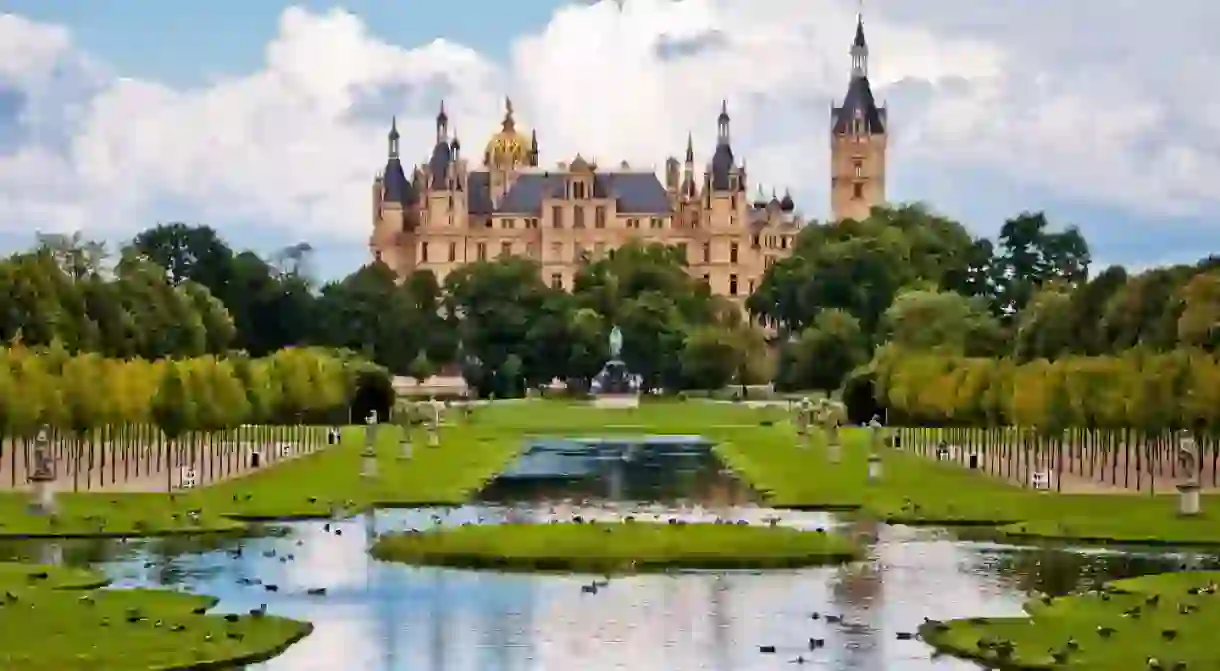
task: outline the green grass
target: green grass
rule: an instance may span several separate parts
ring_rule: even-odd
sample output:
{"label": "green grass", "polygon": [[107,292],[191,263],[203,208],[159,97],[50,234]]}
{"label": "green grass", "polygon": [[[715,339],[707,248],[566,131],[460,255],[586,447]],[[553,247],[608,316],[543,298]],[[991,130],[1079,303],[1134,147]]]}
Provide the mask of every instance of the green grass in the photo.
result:
{"label": "green grass", "polygon": [[75,537],[146,536],[244,531],[248,527],[239,520],[273,520],[326,517],[340,511],[354,513],[372,506],[400,506],[461,503],[505,466],[525,445],[517,434],[477,425],[442,427],[439,447],[428,447],[422,430],[413,435],[416,446],[412,460],[400,459],[398,427],[382,426],[377,443],[378,477],[370,481],[360,477],[363,430],[354,426],[343,431],[341,444],[269,468],[247,476],[187,492],[156,494],[57,493],[57,514],[50,517],[30,514],[28,493],[0,492],[0,537]]}
{"label": "green grass", "polygon": [[163,494],[60,494],[61,512],[54,520],[27,514],[28,495],[0,492],[0,537],[154,535],[244,530],[239,520],[278,520],[358,512],[369,507],[462,503],[517,456],[530,435],[686,434],[703,436],[715,442],[719,457],[777,506],[855,510],[894,523],[992,526],[1014,538],[1154,544],[1220,544],[1220,497],[1204,496],[1203,515],[1191,519],[1175,515],[1175,496],[1066,495],[1019,488],[949,462],[937,462],[905,451],[882,450],[884,475],[879,483],[866,482],[867,431],[844,430],[843,462],[830,464],[819,435],[801,449],[785,409],[689,401],[651,401],[631,410],[599,410],[584,402],[534,400],[481,406],[468,423],[453,415],[441,429],[441,447],[428,448],[423,430],[414,432],[414,458],[400,460],[396,427],[382,427],[377,446],[379,476],[368,483],[360,476],[363,428],[345,428],[341,444],[275,466],[255,474],[168,498]]}
{"label": "green grass", "polygon": [[628,522],[620,523],[572,523],[512,525],[476,525],[418,533],[390,534],[379,539],[372,550],[374,556],[382,560],[472,568],[544,571],[568,571],[606,574],[676,568],[777,568],[842,563],[858,558],[858,549],[849,538],[830,533],[789,529],[725,524],[670,524]]}
{"label": "green grass", "polygon": [[[1029,617],[1007,618],[976,618],[925,624],[920,632],[924,640],[942,652],[1010,669],[1040,669],[1063,668],[1103,671],[1146,670],[1150,668],[1172,669],[1181,662],[1185,669],[1220,669],[1220,650],[1211,638],[1220,625],[1220,596],[1208,588],[1220,580],[1220,572],[1182,572],[1117,581],[1097,591],[1053,599],[1036,599],[1026,606]],[[1149,666],[1147,659],[1155,658],[1161,666]],[[1060,661],[1054,658],[1055,653],[1067,655]]]}
{"label": "green grass", "polygon": [[938,462],[909,452],[882,449],[883,477],[879,483],[867,482],[867,431],[845,430],[842,463],[832,464],[819,434],[802,449],[789,424],[750,430],[721,430],[716,448],[722,459],[762,492],[773,505],[810,508],[852,508],[894,524],[995,526],[1002,535],[1021,540],[1068,540],[1136,544],[1220,545],[1220,497],[1204,496],[1203,515],[1186,519],[1176,514],[1176,495],[1061,494],[1020,488],[949,462]]}
{"label": "green grass", "polygon": [[474,421],[476,426],[491,427],[498,432],[512,432],[518,434],[592,434],[596,435],[654,433],[693,435],[703,435],[719,426],[743,425],[753,427],[763,422],[783,421],[788,415],[782,407],[753,408],[740,404],[714,403],[697,400],[682,402],[667,400],[648,401],[633,409],[599,409],[586,402],[532,400],[522,402],[495,404],[478,408]]}
{"label": "green grass", "polygon": [[90,590],[106,581],[98,574],[84,570],[16,564],[0,564],[0,667],[8,671],[96,671],[142,669],[164,671],[240,666],[268,659],[311,632],[311,624],[262,615],[229,616],[232,620],[205,612],[216,603],[212,598],[165,591],[143,590]]}

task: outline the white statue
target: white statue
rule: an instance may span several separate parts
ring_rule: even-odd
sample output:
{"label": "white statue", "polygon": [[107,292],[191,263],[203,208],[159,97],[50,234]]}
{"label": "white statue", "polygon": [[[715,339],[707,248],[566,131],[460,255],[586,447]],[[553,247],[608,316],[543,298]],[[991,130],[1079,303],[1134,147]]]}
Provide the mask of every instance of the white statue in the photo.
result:
{"label": "white statue", "polygon": [[623,337],[620,329],[616,326],[614,326],[611,331],[609,337],[609,357],[616,360],[620,357],[623,343]]}

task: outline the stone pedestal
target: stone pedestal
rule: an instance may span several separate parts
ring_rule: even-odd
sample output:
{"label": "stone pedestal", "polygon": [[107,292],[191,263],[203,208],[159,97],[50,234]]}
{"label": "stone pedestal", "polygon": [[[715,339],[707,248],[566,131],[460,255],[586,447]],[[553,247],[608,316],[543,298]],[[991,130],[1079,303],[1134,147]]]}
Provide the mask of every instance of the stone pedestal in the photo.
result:
{"label": "stone pedestal", "polygon": [[429,446],[434,447],[439,446],[439,436],[437,430],[434,428],[430,428],[428,432],[428,442]]}
{"label": "stone pedestal", "polygon": [[593,404],[596,408],[613,409],[638,408],[639,404],[639,392],[633,381],[633,377],[624,362],[620,360],[614,359],[607,362],[600,373],[592,381]]}
{"label": "stone pedestal", "polygon": [[376,443],[377,439],[377,416],[375,411],[366,419],[365,438],[365,446],[361,454],[361,477],[370,478],[376,477],[378,468],[377,463]]}
{"label": "stone pedestal", "polygon": [[413,446],[409,438],[405,438],[400,443],[400,459],[407,460],[411,459],[413,456]]}
{"label": "stone pedestal", "polygon": [[828,444],[828,457],[830,462],[836,464],[840,463],[842,459],[842,446],[837,443]]}
{"label": "stone pedestal", "polygon": [[35,439],[34,469],[29,478],[33,492],[32,510],[37,514],[49,515],[54,513],[56,508],[54,482],[55,475],[49,443],[49,431],[44,427],[38,433]]}
{"label": "stone pedestal", "polygon": [[46,515],[54,514],[56,508],[54,484],[52,480],[40,480],[31,478],[33,494],[33,500],[31,504],[31,510],[37,514]]}
{"label": "stone pedestal", "polygon": [[883,468],[881,456],[873,454],[868,457],[868,468],[867,475],[869,481],[879,481],[882,477]]}
{"label": "stone pedestal", "polygon": [[638,394],[599,394],[594,397],[593,403],[594,407],[602,409],[631,409],[638,408],[640,403]]}
{"label": "stone pedestal", "polygon": [[1200,500],[1200,485],[1193,483],[1188,483],[1176,486],[1179,494],[1178,501],[1178,513],[1182,516],[1195,516],[1199,515],[1201,511]]}

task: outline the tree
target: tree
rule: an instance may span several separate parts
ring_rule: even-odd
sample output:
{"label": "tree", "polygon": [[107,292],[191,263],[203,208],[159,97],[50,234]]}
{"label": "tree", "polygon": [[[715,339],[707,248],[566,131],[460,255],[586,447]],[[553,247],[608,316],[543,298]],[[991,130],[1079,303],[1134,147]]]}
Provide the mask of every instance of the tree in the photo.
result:
{"label": "tree", "polygon": [[929,290],[910,290],[899,293],[882,318],[883,338],[898,346],[909,350],[934,350],[961,354],[984,355],[998,352],[1004,340],[1002,330],[997,320],[992,316],[984,299],[980,297],[970,297],[951,291]]}
{"label": "tree", "polygon": [[813,325],[802,332],[796,339],[785,346],[781,361],[777,385],[787,389],[811,389],[829,392],[838,389],[848,374],[868,358],[866,341],[859,320],[842,310],[830,309],[819,314]]}
{"label": "tree", "polygon": [[165,271],[171,283],[177,285],[189,280],[201,284],[223,301],[230,297],[230,283],[233,278],[233,251],[220,238],[215,230],[206,226],[191,226],[178,222],[158,225],[142,232],[133,239],[132,246],[136,253]]}
{"label": "tree", "polygon": [[422,348],[414,308],[407,293],[398,286],[393,271],[379,262],[364,267],[340,281],[330,283],[323,287],[315,309],[318,318],[315,327],[317,340],[328,345],[358,351],[386,366],[395,374],[407,374],[410,365]]}
{"label": "tree", "polygon": [[1014,338],[1014,354],[1019,361],[1028,361],[1041,358],[1054,359],[1069,353],[1076,340],[1076,334],[1072,333],[1071,295],[1060,286],[1050,285],[1038,291],[1018,317]]}
{"label": "tree", "polygon": [[681,356],[681,370],[683,381],[683,386],[698,389],[719,389],[725,386],[745,367],[746,359],[745,344],[738,335],[724,328],[708,326],[693,331],[686,336]]}
{"label": "tree", "polygon": [[436,374],[436,368],[432,362],[428,359],[426,352],[421,349],[412,361],[408,369],[408,374],[415,379],[418,384],[422,384],[428,379]]}
{"label": "tree", "polygon": [[1179,297],[1182,303],[1181,312],[1177,320],[1177,340],[1182,344],[1199,347],[1209,351],[1214,351],[1220,343],[1220,271],[1207,271],[1194,276],[1179,291]]}
{"label": "tree", "polygon": [[970,295],[987,295],[989,291],[990,247],[972,239],[960,224],[935,214],[922,205],[876,208],[865,221],[847,220],[830,224],[806,226],[799,235],[792,256],[774,263],[765,273],[755,292],[747,299],[746,306],[752,316],[778,325],[785,332],[800,332],[812,324],[821,310],[842,309],[858,319],[867,337],[874,338],[884,312],[902,289],[921,282],[929,287],[966,292]]}
{"label": "tree", "polygon": [[1041,287],[1056,281],[1072,288],[1085,280],[1091,260],[1087,244],[1077,228],[1069,227],[1060,232],[1052,232],[1044,214],[1026,212],[1006,221],[1001,228],[998,238],[998,248],[993,267],[993,280],[997,288],[997,307],[999,314],[1008,319],[1013,319],[1029,302]]}

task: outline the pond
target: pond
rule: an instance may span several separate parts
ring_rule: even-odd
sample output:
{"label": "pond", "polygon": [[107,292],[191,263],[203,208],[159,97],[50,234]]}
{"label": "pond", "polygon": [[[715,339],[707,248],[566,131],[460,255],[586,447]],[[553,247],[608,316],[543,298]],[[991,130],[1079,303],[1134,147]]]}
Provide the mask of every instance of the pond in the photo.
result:
{"label": "pond", "polygon": [[[356,669],[372,671],[656,670],[721,669],[728,671],[787,668],[799,655],[809,668],[868,671],[976,668],[953,658],[933,659],[922,642],[897,639],[900,632],[913,632],[924,617],[1016,614],[1029,589],[1058,593],[1112,578],[1179,569],[1185,561],[1204,568],[1219,565],[1215,558],[1162,552],[1030,549],[953,539],[946,531],[854,523],[827,513],[776,511],[753,504],[750,492],[722,471],[708,452],[692,443],[683,449],[666,448],[623,461],[623,450],[604,444],[587,449],[551,444],[549,457],[559,466],[553,473],[529,465],[528,456],[473,505],[447,509],[387,510],[342,521],[287,523],[284,534],[213,541],[169,539],[124,542],[17,543],[0,546],[3,559],[60,556],[68,564],[94,565],[115,578],[117,586],[163,586],[219,596],[221,611],[242,612],[266,603],[269,612],[314,621],[316,632],[275,660],[249,668],[273,671]],[[729,516],[759,521],[778,514],[782,523],[803,527],[845,526],[868,542],[868,560],[851,566],[776,572],[689,572],[618,578],[592,595],[580,589],[590,579],[579,576],[539,576],[406,567],[373,561],[365,552],[373,533],[467,522],[498,523],[508,520],[614,516],[644,508],[661,517]],[[622,501],[608,501],[610,477],[617,478]],[[566,459],[593,461],[581,471]],[[819,650],[808,650],[811,637],[825,642]],[[776,646],[775,654],[762,654],[758,646]],[[308,589],[327,588],[324,596],[310,596]]]}

